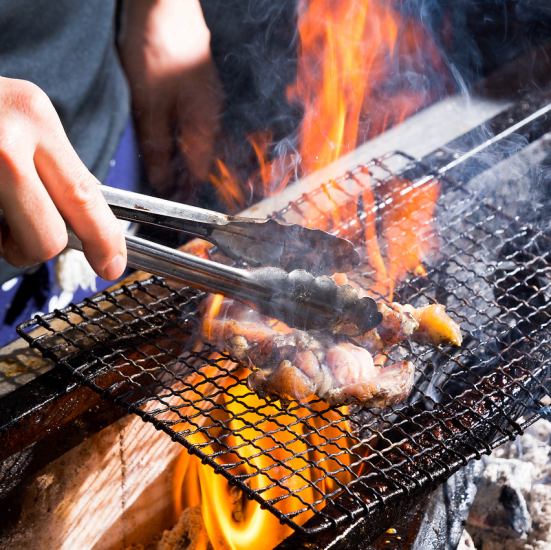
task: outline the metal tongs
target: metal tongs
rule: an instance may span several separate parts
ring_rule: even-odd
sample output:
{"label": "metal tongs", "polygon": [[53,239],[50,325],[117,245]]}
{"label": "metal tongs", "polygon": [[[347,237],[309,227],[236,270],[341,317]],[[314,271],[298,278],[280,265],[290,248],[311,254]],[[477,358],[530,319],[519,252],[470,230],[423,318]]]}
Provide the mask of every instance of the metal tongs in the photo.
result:
{"label": "metal tongs", "polygon": [[[201,290],[222,294],[254,305],[261,313],[278,318],[299,329],[329,329],[334,331],[352,325],[363,332],[377,325],[381,321],[375,302],[369,298],[360,298],[351,287],[338,287],[326,274],[348,271],[359,263],[359,256],[352,243],[322,230],[310,229],[298,225],[281,223],[272,219],[260,219],[230,216],[217,212],[104,186],[100,189],[118,219],[158,226],[196,236],[211,242],[225,255],[254,269],[238,268],[200,257],[132,235],[126,235],[129,266],[154,274],[176,279]],[[70,235],[69,247],[80,249],[81,245],[74,235]]]}

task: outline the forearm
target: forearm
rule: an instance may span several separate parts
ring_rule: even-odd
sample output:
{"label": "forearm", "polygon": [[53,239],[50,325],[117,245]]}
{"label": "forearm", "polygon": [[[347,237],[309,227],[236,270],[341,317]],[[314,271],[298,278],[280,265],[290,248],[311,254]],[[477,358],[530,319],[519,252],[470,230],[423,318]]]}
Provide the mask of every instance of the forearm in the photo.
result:
{"label": "forearm", "polygon": [[182,51],[186,51],[186,67],[201,63],[210,56],[210,32],[206,24],[200,2],[195,0],[123,0],[122,7],[120,41],[124,48],[129,41],[135,48],[162,47],[164,51],[172,51],[175,57],[180,56]]}
{"label": "forearm", "polygon": [[160,193],[168,195],[175,190],[175,184],[180,176],[174,159],[183,158],[190,173],[200,180],[207,179],[212,159],[222,98],[221,87],[210,51],[210,34],[198,0],[124,0],[118,51],[131,89],[134,114],[148,180]]}

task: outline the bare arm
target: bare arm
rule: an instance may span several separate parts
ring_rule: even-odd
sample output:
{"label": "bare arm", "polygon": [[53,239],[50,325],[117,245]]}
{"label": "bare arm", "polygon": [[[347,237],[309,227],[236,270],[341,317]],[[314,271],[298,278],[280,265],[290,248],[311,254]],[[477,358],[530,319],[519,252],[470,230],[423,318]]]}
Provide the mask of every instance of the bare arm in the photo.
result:
{"label": "bare arm", "polygon": [[98,274],[108,279],[114,279],[121,275],[126,264],[126,247],[121,227],[101,195],[97,181],[81,161],[69,142],[55,109],[46,94],[37,86],[27,81],[0,77],[0,207],[4,213],[5,221],[0,236],[0,254],[10,263],[17,266],[31,265],[45,261],[57,255],[67,246],[67,234],[64,220],[71,226],[83,243],[87,259]]}
{"label": "bare arm", "polygon": [[125,0],[124,5],[119,49],[122,62],[130,84],[134,112],[146,169],[150,182],[161,192],[171,188],[175,180],[174,160],[177,155],[183,155],[192,174],[199,179],[205,179],[209,173],[217,130],[222,94],[216,70],[211,57],[209,32],[198,0]]}

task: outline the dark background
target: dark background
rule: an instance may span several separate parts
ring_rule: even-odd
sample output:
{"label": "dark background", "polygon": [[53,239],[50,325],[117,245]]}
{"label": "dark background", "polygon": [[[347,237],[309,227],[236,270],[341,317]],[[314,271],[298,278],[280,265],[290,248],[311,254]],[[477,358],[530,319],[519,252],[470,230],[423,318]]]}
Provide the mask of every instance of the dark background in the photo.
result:
{"label": "dark background", "polygon": [[[237,138],[257,129],[271,127],[275,137],[280,138],[292,133],[300,120],[300,109],[287,103],[284,90],[295,78],[297,48],[296,21],[297,0],[203,0],[202,4],[208,24],[211,29],[213,51],[227,97],[224,121],[226,132]],[[453,84],[458,91],[471,89],[475,82],[524,52],[551,39],[551,2],[547,0],[403,0],[394,2],[395,8],[406,16],[415,18],[430,30],[453,77]]]}

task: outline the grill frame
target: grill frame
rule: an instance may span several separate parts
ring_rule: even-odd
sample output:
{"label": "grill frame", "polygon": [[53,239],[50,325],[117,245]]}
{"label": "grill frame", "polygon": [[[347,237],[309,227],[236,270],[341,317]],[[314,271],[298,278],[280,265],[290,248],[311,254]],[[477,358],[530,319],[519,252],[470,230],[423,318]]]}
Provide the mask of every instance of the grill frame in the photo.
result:
{"label": "grill frame", "polygon": [[[157,337],[170,328],[163,317],[173,308],[185,307],[189,303],[196,308],[189,312],[189,322],[186,329],[191,333],[197,304],[204,294],[186,289],[176,290],[157,277],[146,282],[134,283],[110,293],[104,293],[79,305],[72,305],[62,311],[57,311],[45,316],[38,316],[19,327],[19,334],[44,355],[70,370],[79,381],[153,424],[170,435],[172,439],[184,445],[191,454],[195,454],[243,490],[248,497],[256,500],[278,516],[280,520],[303,534],[314,534],[330,527],[340,526],[350,522],[363,515],[369,515],[376,509],[403,496],[411,497],[431,485],[446,478],[472,458],[480,458],[482,453],[490,453],[492,449],[507,439],[512,439],[537,418],[537,412],[531,412],[520,422],[513,421],[507,430],[498,425],[493,427],[494,432],[502,432],[496,437],[481,436],[475,428],[473,432],[479,446],[473,446],[471,451],[463,451],[455,459],[445,460],[441,457],[431,457],[440,467],[417,467],[417,471],[412,471],[412,459],[397,446],[394,451],[403,459],[396,472],[399,476],[398,480],[389,478],[399,489],[394,492],[382,492],[372,487],[361,487],[361,501],[350,493],[350,486],[342,488],[314,519],[303,525],[296,524],[291,516],[281,514],[275,505],[266,502],[261,495],[252,490],[241,480],[237,479],[217,462],[180,434],[173,431],[171,427],[140,408],[139,404],[130,403],[124,395],[117,395],[99,385],[97,379],[114,368],[112,364],[103,364],[103,370],[86,372],[86,363],[81,363],[91,352],[98,355],[109,349],[108,337],[113,335],[119,346],[132,346],[134,337],[133,330],[145,321],[152,325],[139,333],[141,338]],[[346,182],[359,173],[368,170],[372,173],[378,171],[386,172],[386,176],[376,176],[377,181],[386,182],[390,178],[394,179],[398,176],[386,167],[387,161],[394,155],[400,156],[405,162],[404,173],[418,172],[427,175],[429,169],[403,153],[395,152],[357,168],[338,179],[322,185],[314,192],[302,197],[274,215],[283,220],[290,212],[301,214],[300,210],[305,201],[318,203],[314,193],[327,194],[328,185],[339,193],[348,194]],[[62,333],[50,324],[55,320],[70,320],[72,315],[85,313],[86,309],[97,312],[97,317],[88,322],[103,331],[104,337],[81,342],[82,351],[69,353],[66,347],[56,347],[53,343]],[[131,301],[140,293],[150,296],[152,301],[145,308],[137,304],[134,324],[122,326],[122,332],[110,334],[105,328],[109,324],[110,316],[99,305],[104,302],[115,305],[124,298]],[[477,421],[482,422],[485,411],[480,412],[462,402],[463,414],[475,419],[465,431],[470,431]],[[439,177],[440,184],[469,196],[468,190],[447,176]],[[485,208],[508,224],[522,225],[486,204]],[[383,421],[388,422],[405,409],[401,406],[390,408],[391,413],[383,413]],[[34,335],[34,331],[38,326],[51,332],[52,337]],[[163,289],[164,297],[159,299],[150,290]],[[369,457],[378,456],[383,461],[389,457],[379,454],[376,448]],[[524,391],[524,387],[517,382],[513,384],[517,393]],[[549,365],[541,367],[543,380],[548,380],[546,373]],[[499,408],[493,402],[493,412],[499,416]],[[82,331],[81,323],[74,323],[77,332]],[[485,394],[482,399],[489,399],[492,394]],[[503,390],[498,389],[497,394],[503,397]],[[526,231],[539,232],[532,228],[525,228]],[[531,374],[525,368],[525,379]],[[409,445],[416,445],[410,437]],[[431,184],[428,178],[423,185]],[[425,427],[420,426],[422,435]],[[386,203],[383,199],[378,205]]]}

